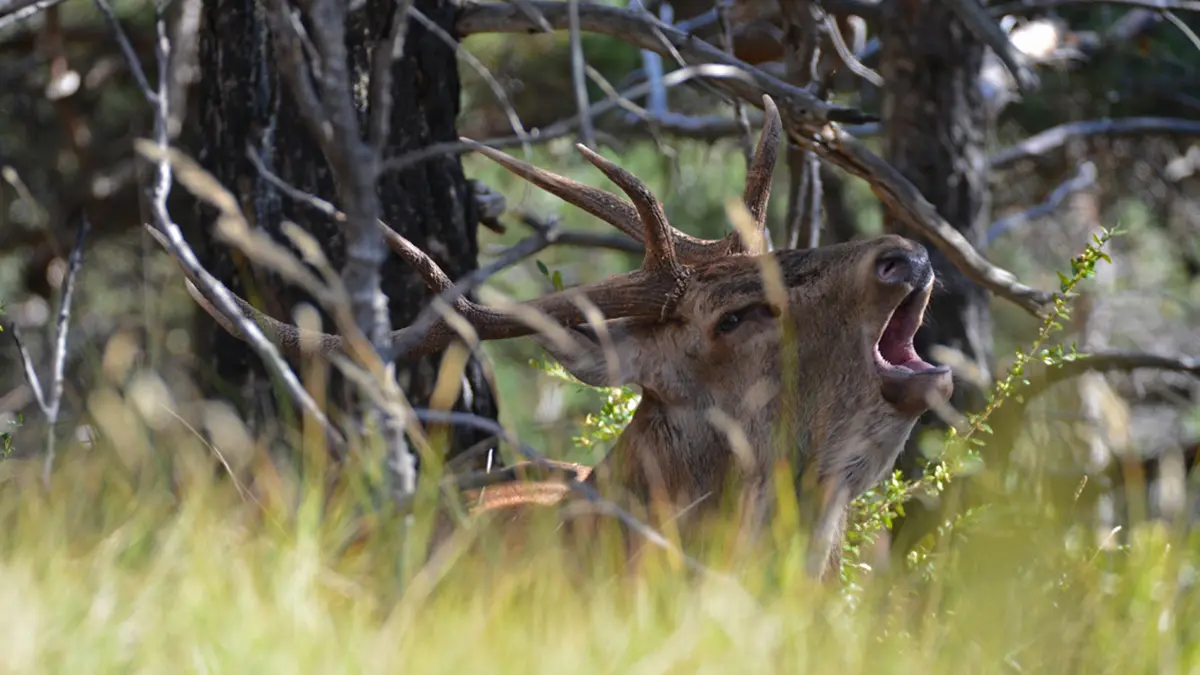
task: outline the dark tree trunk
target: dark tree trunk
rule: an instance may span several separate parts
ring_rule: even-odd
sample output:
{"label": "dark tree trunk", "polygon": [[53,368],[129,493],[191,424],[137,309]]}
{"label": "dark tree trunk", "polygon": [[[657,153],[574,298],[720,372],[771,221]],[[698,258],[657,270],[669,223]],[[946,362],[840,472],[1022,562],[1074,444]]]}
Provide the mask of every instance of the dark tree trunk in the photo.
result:
{"label": "dark tree trunk", "polygon": [[[202,73],[196,96],[198,115],[192,122],[193,145],[202,164],[237,195],[248,218],[283,244],[280,223],[290,219],[318,238],[335,269],[346,259],[341,228],[319,213],[282,195],[260,176],[246,154],[252,146],[272,171],[293,186],[336,202],[335,187],[324,157],[303,123],[286,82],[277,75],[265,13],[257,0],[215,0],[206,3],[199,58]],[[384,221],[428,253],[454,279],[477,267],[476,207],[457,156],[443,156],[381,177],[378,185]],[[392,64],[394,106],[391,115],[391,133],[383,156],[394,156],[435,143],[455,140],[460,88],[454,48],[413,20],[409,23],[403,56]],[[211,364],[206,384],[210,392],[236,400],[245,416],[261,429],[270,425],[284,407],[257,357],[203,314],[199,316],[196,334],[203,338],[201,363]],[[230,288],[275,317],[289,321],[298,302],[314,304],[308,295],[249,265],[211,237],[212,210],[204,206],[198,218],[199,230],[190,236],[206,266]],[[388,0],[372,0],[348,17],[347,34],[352,81],[358,82],[370,69],[370,48],[386,31],[396,4]],[[388,296],[392,327],[408,326],[431,297],[418,275],[393,254],[382,270],[383,292]],[[498,411],[482,364],[471,359],[456,408],[494,419]],[[436,379],[440,355],[396,366],[410,402],[419,407],[427,403]],[[415,6],[453,36],[454,5],[446,0],[416,0]],[[477,432],[456,429],[451,439],[451,455],[482,439]],[[363,130],[366,126],[366,98],[357,94]],[[332,330],[330,318],[322,312],[324,330]]]}
{"label": "dark tree trunk", "polygon": [[[985,51],[943,4],[930,0],[899,0],[884,4],[888,15],[881,23],[881,57],[886,158],[912,182],[950,223],[954,224],[974,246],[981,247],[989,220],[990,202],[985,163],[985,141],[988,122],[977,82]],[[966,278],[929,245],[939,282],[927,319],[915,338],[918,351],[928,356],[931,345],[939,344],[956,348],[986,367],[992,360],[991,319],[986,291]],[[943,426],[929,414],[913,435],[907,451],[897,465],[910,475],[920,471],[915,440],[924,428]],[[979,410],[985,401],[967,384],[957,380],[953,404],[960,410]],[[905,527],[921,532],[919,509],[910,508]],[[921,240],[894,219],[885,222],[886,229]],[[902,527],[895,542],[901,550],[913,538],[902,534]]]}

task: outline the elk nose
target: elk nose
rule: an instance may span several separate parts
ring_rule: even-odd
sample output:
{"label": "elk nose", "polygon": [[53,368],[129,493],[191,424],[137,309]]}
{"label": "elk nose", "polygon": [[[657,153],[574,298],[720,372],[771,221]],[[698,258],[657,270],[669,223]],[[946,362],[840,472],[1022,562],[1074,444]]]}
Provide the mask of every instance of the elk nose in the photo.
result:
{"label": "elk nose", "polygon": [[879,254],[876,260],[876,275],[881,282],[890,285],[899,285],[908,284],[916,288],[920,288],[928,284],[933,272],[927,250],[919,244],[914,244],[911,248],[899,249],[889,249]]}

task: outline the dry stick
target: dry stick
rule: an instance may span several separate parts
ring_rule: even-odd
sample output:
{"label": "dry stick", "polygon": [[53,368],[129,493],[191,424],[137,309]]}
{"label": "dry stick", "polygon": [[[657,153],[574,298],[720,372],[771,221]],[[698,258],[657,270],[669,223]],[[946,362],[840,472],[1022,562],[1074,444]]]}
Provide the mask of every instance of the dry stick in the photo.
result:
{"label": "dry stick", "polygon": [[1129,117],[1125,118],[1092,120],[1072,122],[1053,127],[1027,138],[1013,146],[988,157],[988,169],[995,171],[1005,169],[1022,160],[1039,157],[1061,148],[1072,140],[1097,135],[1115,136],[1152,134],[1200,136],[1200,121],[1165,117]]}
{"label": "dry stick", "polygon": [[[338,0],[319,0],[308,7],[316,48],[321,58],[319,72],[306,66],[298,45],[303,33],[285,19],[290,13],[281,0],[269,1],[269,14],[274,16],[272,33],[283,76],[288,82],[335,178],[337,193],[345,211],[345,261],[340,274],[357,330],[367,337],[376,354],[386,353],[391,347],[391,327],[387,299],[382,290],[382,266],[388,255],[382,232],[377,227],[381,207],[376,189],[380,156],[378,150],[386,144],[391,111],[390,78],[391,58],[402,37],[412,5],[403,3],[393,9],[393,21],[381,53],[376,52],[372,70],[382,81],[372,82],[368,131],[370,138],[364,143],[355,102],[345,39],[347,6]],[[363,421],[377,414],[396,495],[402,497],[415,493],[417,480],[416,460],[405,437],[406,419],[364,397],[359,402]],[[311,72],[320,87],[319,101],[308,78]],[[369,353],[361,357],[371,361]]]}
{"label": "dry stick", "polygon": [[1175,14],[1169,10],[1163,10],[1161,13],[1174,27],[1182,33],[1197,50],[1200,50],[1200,37],[1185,23]]}
{"label": "dry stick", "polygon": [[172,181],[171,169],[167,157],[167,131],[168,109],[166,76],[168,46],[164,22],[160,18],[157,23],[159,39],[156,48],[160,75],[159,94],[151,90],[134,52],[107,0],[95,0],[98,7],[108,20],[120,45],[139,84],[146,84],[141,93],[155,110],[155,144],[139,143],[141,153],[157,155],[153,160],[156,164],[157,180],[152,190],[151,211],[155,227],[164,235],[170,254],[200,282],[200,288],[227,319],[239,328],[249,344],[297,402],[322,428],[339,451],[345,450],[345,438],[332,425],[272,344],[255,324],[241,314],[227,289],[201,266],[194,252],[184,239],[178,226],[170,217],[166,204]]}
{"label": "dry stick", "polygon": [[30,355],[21,337],[20,331],[14,324],[11,331],[22,362],[25,375],[37,403],[47,420],[48,429],[45,444],[45,455],[42,477],[43,485],[49,490],[51,473],[56,453],[56,427],[61,407],[65,375],[65,366],[71,307],[75,280],[82,263],[83,243],[91,225],[85,216],[81,223],[79,232],[68,260],[68,268],[62,285],[59,311],[55,329],[55,340],[52,358],[50,387],[48,395],[43,389]]}
{"label": "dry stick", "polygon": [[[865,121],[865,116],[853,109],[839,108],[823,102],[809,92],[783,82],[724,53],[702,41],[632,12],[586,3],[579,7],[583,29],[614,36],[640,47],[659,50],[664,47],[651,37],[656,33],[662,34],[679,52],[696,61],[713,61],[734,65],[748,77],[714,81],[717,86],[761,108],[763,92],[770,94],[777,104],[791,140],[810,146],[821,158],[865,180],[885,206],[909,226],[922,234],[971,280],[1040,318],[1054,294],[1020,284],[1012,273],[990,263],[948,222],[908,179],[831,121]],[[528,23],[511,7],[496,3],[478,3],[465,1],[457,24],[461,35],[485,32],[519,32],[530,29]],[[536,2],[548,21],[559,30],[565,23],[565,11],[554,2]]]}

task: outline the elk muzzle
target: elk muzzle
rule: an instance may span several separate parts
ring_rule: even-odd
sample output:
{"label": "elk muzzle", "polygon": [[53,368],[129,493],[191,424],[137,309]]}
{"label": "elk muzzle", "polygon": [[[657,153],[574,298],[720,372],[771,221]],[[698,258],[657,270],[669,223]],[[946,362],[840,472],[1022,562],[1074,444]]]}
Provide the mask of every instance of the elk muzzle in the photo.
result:
{"label": "elk muzzle", "polygon": [[923,319],[934,281],[934,273],[926,248],[914,242],[906,241],[906,245],[887,249],[878,254],[875,261],[875,274],[879,282],[885,286],[902,288],[905,292],[893,308],[881,329],[872,351],[875,364],[881,378],[881,394],[889,404],[904,416],[917,416],[929,408],[931,400],[947,400],[953,392],[952,376],[949,367],[933,365],[923,360],[915,351],[913,339]]}

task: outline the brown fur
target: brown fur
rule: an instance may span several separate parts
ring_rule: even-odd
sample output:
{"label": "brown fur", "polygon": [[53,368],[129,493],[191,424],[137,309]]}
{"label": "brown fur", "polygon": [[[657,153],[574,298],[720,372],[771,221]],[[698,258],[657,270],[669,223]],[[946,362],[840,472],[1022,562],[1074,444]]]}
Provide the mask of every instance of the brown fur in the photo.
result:
{"label": "brown fur", "polygon": [[[892,312],[912,287],[881,284],[874,273],[877,256],[890,251],[923,251],[915,243],[894,235],[811,250],[773,252],[787,289],[787,318],[795,329],[793,349],[798,389],[791,397],[784,394],[782,320],[765,313],[754,315],[731,333],[715,336],[712,329],[726,311],[765,301],[759,257],[733,258],[694,268],[678,304],[677,319],[666,323],[622,320],[607,323],[620,375],[614,380],[593,330],[575,330],[581,349],[569,354],[543,338],[538,341],[576,377],[596,386],[638,385],[644,398],[610,454],[585,478],[607,498],[630,508],[665,500],[668,514],[687,509],[688,516],[674,524],[686,535],[687,521],[698,520],[722,504],[729,484],[758,491],[760,503],[751,505],[753,521],[766,521],[774,460],[773,423],[785,419],[797,433],[782,450],[796,472],[812,465],[823,494],[812,565],[816,574],[836,568],[848,502],[887,475],[920,413],[900,411],[882,396],[883,383],[872,358],[873,346]],[[565,485],[527,484],[484,495],[479,511],[550,504],[570,494]],[[738,423],[751,454],[748,464],[738,461],[728,434],[712,422],[714,408]],[[919,395],[945,387],[947,379],[914,380],[910,387]]]}

